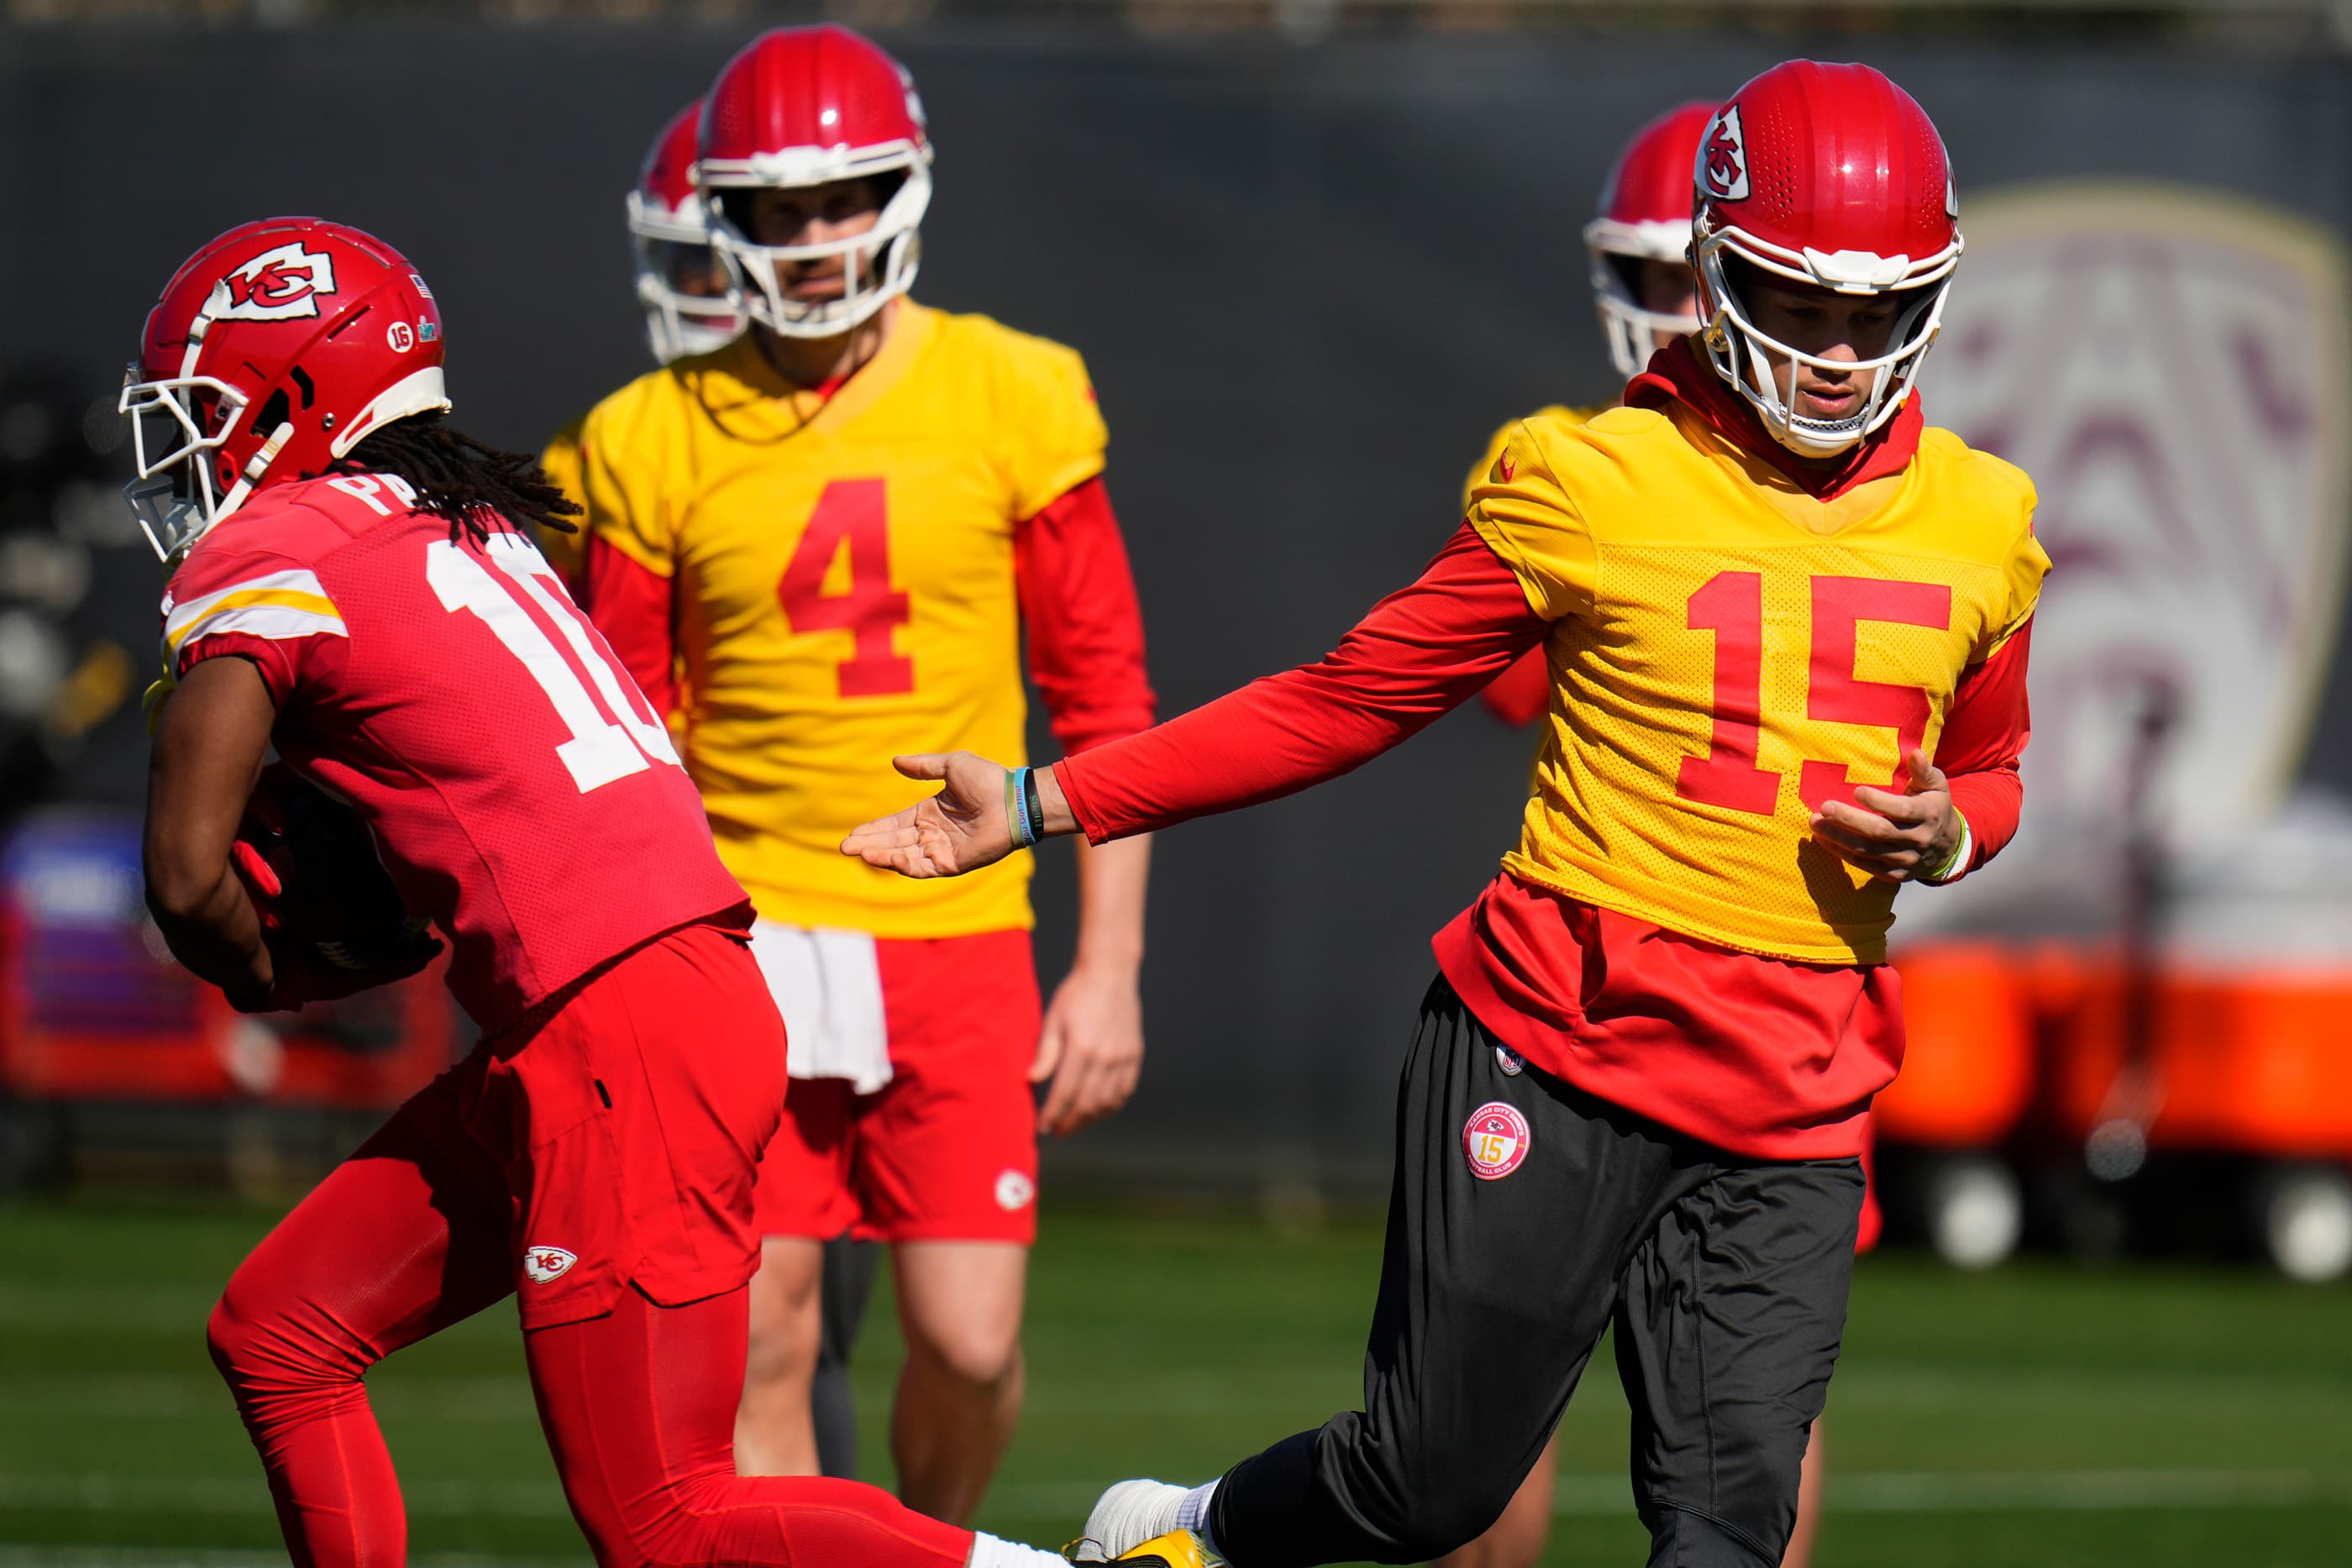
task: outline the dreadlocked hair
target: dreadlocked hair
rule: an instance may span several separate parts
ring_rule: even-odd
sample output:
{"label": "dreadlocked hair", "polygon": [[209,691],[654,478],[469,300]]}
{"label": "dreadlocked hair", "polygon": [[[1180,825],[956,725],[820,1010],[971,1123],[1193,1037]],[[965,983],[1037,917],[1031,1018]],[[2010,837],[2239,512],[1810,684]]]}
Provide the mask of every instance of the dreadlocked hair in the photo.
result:
{"label": "dreadlocked hair", "polygon": [[415,494],[415,508],[447,518],[454,537],[460,531],[483,543],[499,520],[571,534],[578,530],[569,519],[582,513],[531,456],[491,447],[446,423],[442,413],[434,413],[394,420],[367,435],[326,472],[340,475],[387,475],[404,481]]}

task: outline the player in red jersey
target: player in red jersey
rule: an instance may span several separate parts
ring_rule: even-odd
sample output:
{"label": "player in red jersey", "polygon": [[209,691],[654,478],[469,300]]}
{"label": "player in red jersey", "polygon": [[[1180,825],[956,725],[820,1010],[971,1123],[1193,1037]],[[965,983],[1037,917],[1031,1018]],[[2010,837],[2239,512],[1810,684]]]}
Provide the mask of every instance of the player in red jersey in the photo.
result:
{"label": "player in red jersey", "polygon": [[[1624,382],[1639,376],[1652,354],[1698,329],[1697,282],[1689,264],[1693,168],[1717,105],[1703,101],[1681,105],[1643,125],[1621,152],[1603,190],[1600,211],[1584,229],[1596,309],[1613,367]],[[1476,1541],[1443,1559],[1440,1568],[1530,1568],[1540,1558],[1550,1528],[1557,1439],[1548,1446],[1495,1525]],[[1531,648],[1479,695],[1491,712],[1514,727],[1533,725],[1545,715],[1552,686],[1545,651]],[[1820,1422],[1806,1446],[1797,1521],[1780,1568],[1806,1568],[1818,1523],[1823,1480]],[[1520,423],[1515,419],[1496,432],[1465,482],[1463,504],[1465,516]],[[1874,1196],[1866,1193],[1856,1248],[1865,1253],[1874,1245],[1882,1222]],[[1602,411],[1549,405],[1538,415],[1582,423]]]}
{"label": "player in red jersey", "polygon": [[1859,1161],[1870,1105],[1903,1056],[1898,977],[1884,962],[1896,883],[1948,882],[1982,865],[2016,830],[2030,622],[2049,560],[2032,537],[2033,487],[2021,472],[1925,423],[1913,388],[1960,253],[1957,197],[1939,136],[1916,102],[1869,68],[1790,61],[1748,82],[1712,116],[1693,174],[1703,331],[1657,351],[1620,407],[1586,422],[1525,420],[1478,487],[1465,524],[1416,582],[1382,601],[1329,656],[1049,768],[1008,770],[968,752],[899,760],[942,792],[852,834],[843,850],[917,877],[963,873],[1039,837],[1082,831],[1097,841],[1285,795],[1347,771],[1410,737],[1540,643],[1551,674],[1549,730],[1515,848],[1475,903],[1443,932],[1403,1077],[1386,1256],[1365,1363],[1364,1403],[1192,1489],[1133,1480],[1106,1492],[1086,1528],[1097,1552],[1218,1552],[1239,1568],[1432,1557],[1486,1530],[1542,1449],[1606,1327],[1633,1408],[1633,1491],[1659,1568],[1777,1568],[1790,1538],[1806,1434],[1824,1403],[1841,1338],[1864,1184]]}
{"label": "player in red jersey", "polygon": [[475,1051],[410,1101],[282,1221],[236,1271],[210,1320],[210,1346],[262,1458],[293,1562],[340,1567],[404,1561],[405,1513],[362,1378],[382,1357],[516,1293],[530,1373],[560,1479],[599,1563],[866,1564],[908,1568],[1054,1563],[1054,1557],[940,1523],[853,1481],[737,1478],[730,1442],[744,1367],[753,1175],[783,1100],[782,1024],[745,942],[750,906],[717,858],[698,802],[660,723],[523,533],[563,508],[530,459],[488,450],[446,425],[441,319],[412,265],[368,235],[312,218],[247,224],[205,246],[173,278],[150,318],[121,406],[133,417],[139,475],[131,499],[172,572],[163,606],[166,676],[152,758],[145,850],[149,904],[175,955],[247,1010],[277,1009],[366,987],[385,972],[336,970],[269,927],[272,878],[247,879],[232,847],[268,747],[363,822],[403,902],[449,938],[448,985],[484,1033]]}

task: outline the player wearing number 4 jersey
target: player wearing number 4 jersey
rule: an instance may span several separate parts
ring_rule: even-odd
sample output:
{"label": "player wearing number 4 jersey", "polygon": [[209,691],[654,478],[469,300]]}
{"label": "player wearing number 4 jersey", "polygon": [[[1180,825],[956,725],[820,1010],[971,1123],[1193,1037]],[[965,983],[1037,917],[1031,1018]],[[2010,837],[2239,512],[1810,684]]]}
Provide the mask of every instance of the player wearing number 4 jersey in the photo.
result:
{"label": "player wearing number 4 jersey", "polygon": [[[1024,732],[1022,646],[1062,747],[1075,753],[1150,723],[1139,611],[1102,476],[1107,433],[1078,354],[983,319],[929,310],[908,297],[930,181],[930,137],[905,70],[866,38],[832,26],[766,33],[725,67],[706,99],[695,173],[717,249],[751,329],[732,344],[642,377],[593,409],[583,431],[587,606],[651,696],[669,709],[724,859],[758,906],[754,943],[788,1024],[793,1085],[758,1190],[765,1257],[753,1293],[753,1365],[738,1441],[746,1468],[792,1473],[814,1467],[808,1408],[821,1243],[848,1228],[889,1242],[908,1354],[891,1432],[904,1497],[942,1518],[968,1517],[1008,1439],[1021,1393],[1018,1327],[1036,1191],[1037,1131],[1067,1131],[1117,1108],[1133,1088],[1142,1050],[1138,991],[1146,845],[1125,844],[1081,857],[1078,955],[1050,1008],[1041,1009],[1032,964],[1026,855],[964,883],[919,886],[838,856],[842,834],[919,794],[876,759],[978,735],[1001,754],[1018,753]],[[1029,1083],[1051,1078],[1041,1111]]]}
{"label": "player wearing number 4 jersey", "polygon": [[565,504],[528,459],[487,450],[446,426],[439,310],[411,264],[364,233],[312,219],[278,219],[230,230],[181,268],[151,317],[121,405],[136,421],[134,506],[173,571],[163,606],[168,689],[158,716],[145,843],[149,905],[176,955],[247,1010],[290,1008],[390,977],[303,963],[275,919],[278,866],[250,883],[236,835],[268,747],[358,817],[407,910],[431,918],[450,942],[449,986],[484,1031],[476,1051],[410,1101],[282,1221],[237,1270],[212,1316],[209,1344],[260,1454],[293,1563],[344,1568],[405,1561],[405,1517],[362,1378],[382,1357],[515,1294],[540,1414],[567,1498],[600,1565],[856,1563],[892,1568],[1001,1568],[1055,1560],[923,1518],[877,1490],[837,1480],[738,1478],[730,1439],[744,1367],[754,1170],[782,1103],[782,1025],[746,942],[750,906],[720,862],[663,726],[519,528],[561,523]]}
{"label": "player wearing number 4 jersey", "polygon": [[[1790,1535],[1806,1431],[1822,1407],[1841,1334],[1864,1186],[1857,1158],[1871,1101],[1901,1063],[1897,980],[1883,960],[1896,883],[1967,875],[2009,840],[2019,812],[2027,627],[2048,561],[2032,537],[2032,487],[2020,472],[1923,424],[1912,384],[1961,246],[1942,142],[1918,105],[1870,68],[1793,61],[1753,79],[1714,112],[1696,159],[1693,238],[1704,329],[1659,351],[1614,412],[1524,422],[1476,488],[1464,526],[1418,581],[1384,601],[1322,663],[1260,682],[1158,728],[1012,780],[1050,832],[1102,840],[1286,794],[1358,766],[1468,697],[1531,645],[1544,647],[1552,690],[1535,787],[1500,876],[1435,941],[1438,967],[1404,1070],[1388,1247],[1366,1364],[1365,1404],[1191,1489],[1130,1481],[1104,1495],[1086,1531],[1105,1556],[1178,1529],[1241,1568],[1436,1556],[1486,1530],[1534,1461],[1609,1324],[1633,1413],[1633,1494],[1659,1568],[1775,1568]],[[961,873],[1003,853],[1032,819],[1007,817],[1003,768],[967,753],[904,760],[944,792],[852,834],[845,851],[917,876]]]}

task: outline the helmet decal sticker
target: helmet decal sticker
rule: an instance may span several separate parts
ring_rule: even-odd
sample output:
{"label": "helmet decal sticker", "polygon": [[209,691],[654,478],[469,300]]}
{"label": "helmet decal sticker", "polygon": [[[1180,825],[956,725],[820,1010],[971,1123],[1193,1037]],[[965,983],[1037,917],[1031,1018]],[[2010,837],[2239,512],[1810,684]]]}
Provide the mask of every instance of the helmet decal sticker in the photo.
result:
{"label": "helmet decal sticker", "polygon": [[1702,141],[1696,173],[1699,187],[1706,195],[1720,201],[1741,201],[1748,197],[1750,188],[1739,107],[1736,101],[1721,110]]}
{"label": "helmet decal sticker", "polygon": [[331,258],[322,252],[309,251],[298,241],[276,247],[241,264],[219,281],[207,301],[204,314],[212,319],[269,321],[317,317],[320,313],[319,296],[335,294],[336,287]]}

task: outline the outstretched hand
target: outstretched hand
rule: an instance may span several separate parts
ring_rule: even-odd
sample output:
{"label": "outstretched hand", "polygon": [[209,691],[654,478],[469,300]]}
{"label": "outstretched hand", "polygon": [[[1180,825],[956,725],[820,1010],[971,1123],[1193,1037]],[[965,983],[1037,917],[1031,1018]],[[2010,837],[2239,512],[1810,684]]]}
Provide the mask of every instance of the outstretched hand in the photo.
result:
{"label": "outstretched hand", "polygon": [[891,815],[859,825],[842,842],[841,852],[915,879],[958,876],[995,862],[1013,851],[1013,833],[1007,812],[1006,768],[972,752],[895,757],[893,766],[907,778],[941,781],[940,792]]}
{"label": "outstretched hand", "polygon": [[1906,754],[1906,790],[1902,794],[1864,786],[1854,789],[1854,804],[1826,800],[1812,816],[1811,824],[1819,842],[1842,858],[1887,882],[1921,880],[1945,868],[1959,846],[1962,833],[1961,817],[1952,805],[1947,777],[1928,761],[1925,751],[1916,748]]}

